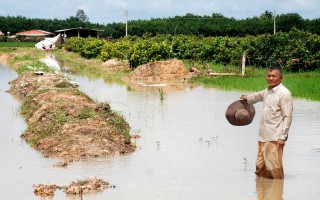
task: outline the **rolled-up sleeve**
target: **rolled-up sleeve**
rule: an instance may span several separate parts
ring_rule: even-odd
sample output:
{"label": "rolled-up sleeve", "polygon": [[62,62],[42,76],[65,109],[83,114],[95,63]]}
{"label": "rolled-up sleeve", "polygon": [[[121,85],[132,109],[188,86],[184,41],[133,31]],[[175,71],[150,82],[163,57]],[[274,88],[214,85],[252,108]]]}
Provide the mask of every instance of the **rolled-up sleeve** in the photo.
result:
{"label": "rolled-up sleeve", "polygon": [[262,102],[263,101],[263,97],[265,92],[265,90],[258,92],[248,95],[247,96],[247,103],[250,104],[254,104],[258,102]]}

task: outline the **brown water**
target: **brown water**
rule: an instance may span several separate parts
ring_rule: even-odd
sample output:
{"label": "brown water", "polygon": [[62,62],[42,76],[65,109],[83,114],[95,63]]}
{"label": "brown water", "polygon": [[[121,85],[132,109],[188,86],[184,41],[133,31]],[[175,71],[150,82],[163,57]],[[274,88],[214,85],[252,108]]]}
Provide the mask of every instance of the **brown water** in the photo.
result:
{"label": "brown water", "polygon": [[[224,91],[199,87],[187,87],[182,90],[174,90],[166,91],[164,101],[161,101],[156,87],[142,87],[138,90],[129,90],[128,87],[115,84],[107,84],[101,79],[90,80],[85,77],[67,73],[68,77],[79,84],[81,90],[96,100],[110,103],[111,107],[125,116],[131,127],[132,134],[138,134],[142,137],[136,140],[138,148],[134,153],[114,157],[85,160],[75,163],[64,169],[52,167],[58,160],[45,158],[40,154],[29,147],[19,136],[26,127],[18,112],[19,103],[4,91],[8,89],[7,82],[15,78],[16,74],[5,67],[0,67],[0,97],[1,103],[0,134],[0,156],[1,160],[0,199],[41,199],[33,194],[32,184],[43,183],[55,183],[59,185],[66,185],[72,180],[79,180],[92,175],[108,181],[117,187],[97,194],[85,195],[83,199],[126,199],[130,200],[171,199],[183,200],[188,199],[285,199],[289,200],[316,199],[320,198],[320,138],[319,134],[320,126],[320,102],[316,102],[298,99],[294,99],[294,116],[289,139],[285,147],[284,156],[285,179],[281,181],[277,180],[260,180],[256,182],[254,177],[258,123],[260,116],[261,104],[255,104],[256,116],[250,125],[242,127],[231,126],[224,117],[225,111],[229,104],[240,97],[242,93],[234,91]],[[68,199],[62,191],[58,191],[53,199]]]}

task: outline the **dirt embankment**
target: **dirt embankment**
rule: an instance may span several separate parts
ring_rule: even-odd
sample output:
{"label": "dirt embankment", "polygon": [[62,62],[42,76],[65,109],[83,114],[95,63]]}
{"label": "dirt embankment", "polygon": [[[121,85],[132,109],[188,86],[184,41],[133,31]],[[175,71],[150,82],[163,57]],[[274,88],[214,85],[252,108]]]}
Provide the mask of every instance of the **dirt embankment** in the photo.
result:
{"label": "dirt embankment", "polygon": [[123,78],[123,81],[133,83],[137,82],[150,83],[157,83],[176,82],[180,82],[189,80],[194,74],[186,69],[186,68],[182,62],[182,61],[175,59],[170,59],[172,60],[163,61],[159,61],[153,62],[139,66],[127,76],[128,77]]}
{"label": "dirt embankment", "polygon": [[28,128],[22,136],[25,140],[46,157],[55,157],[63,159],[68,162],[86,157],[95,157],[120,154],[135,151],[135,145],[131,141],[129,134],[129,126],[121,116],[111,110],[109,105],[96,103],[88,97],[77,90],[75,85],[72,84],[62,76],[52,73],[45,73],[42,75],[37,75],[32,72],[26,72],[11,82],[11,88],[8,92],[17,97],[22,101],[21,111],[25,117],[28,124]]}

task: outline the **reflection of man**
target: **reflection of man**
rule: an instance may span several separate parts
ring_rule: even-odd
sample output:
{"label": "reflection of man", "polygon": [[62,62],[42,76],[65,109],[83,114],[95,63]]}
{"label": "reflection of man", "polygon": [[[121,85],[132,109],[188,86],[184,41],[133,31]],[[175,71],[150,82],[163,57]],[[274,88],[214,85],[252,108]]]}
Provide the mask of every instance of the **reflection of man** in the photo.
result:
{"label": "reflection of man", "polygon": [[283,200],[282,196],[283,194],[284,180],[282,179],[271,179],[261,178],[257,178],[256,181],[256,189],[258,200]]}
{"label": "reflection of man", "polygon": [[242,99],[248,102],[248,104],[252,104],[263,101],[263,110],[259,128],[258,143],[258,152],[256,164],[256,172],[257,177],[273,178],[284,179],[283,165],[282,162],[283,148],[288,137],[288,133],[292,120],[292,112],[293,106],[292,97],[290,91],[281,84],[282,76],[282,69],[275,67],[268,69],[266,78],[269,85],[267,89],[248,95],[242,95]]}

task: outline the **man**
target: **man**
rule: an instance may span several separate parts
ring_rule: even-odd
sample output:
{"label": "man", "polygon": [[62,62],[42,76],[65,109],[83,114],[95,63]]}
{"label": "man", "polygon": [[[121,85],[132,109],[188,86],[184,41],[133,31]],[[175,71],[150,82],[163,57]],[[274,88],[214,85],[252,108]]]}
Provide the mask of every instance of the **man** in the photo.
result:
{"label": "man", "polygon": [[283,165],[282,162],[283,148],[288,138],[288,133],[292,120],[293,103],[291,93],[281,82],[283,77],[281,68],[273,67],[267,70],[267,75],[266,79],[269,86],[265,90],[249,95],[242,95],[241,99],[246,100],[250,105],[259,102],[263,102],[263,108],[258,137],[258,151],[256,163],[256,171],[255,173],[257,177],[262,177],[276,179],[284,179]]}

